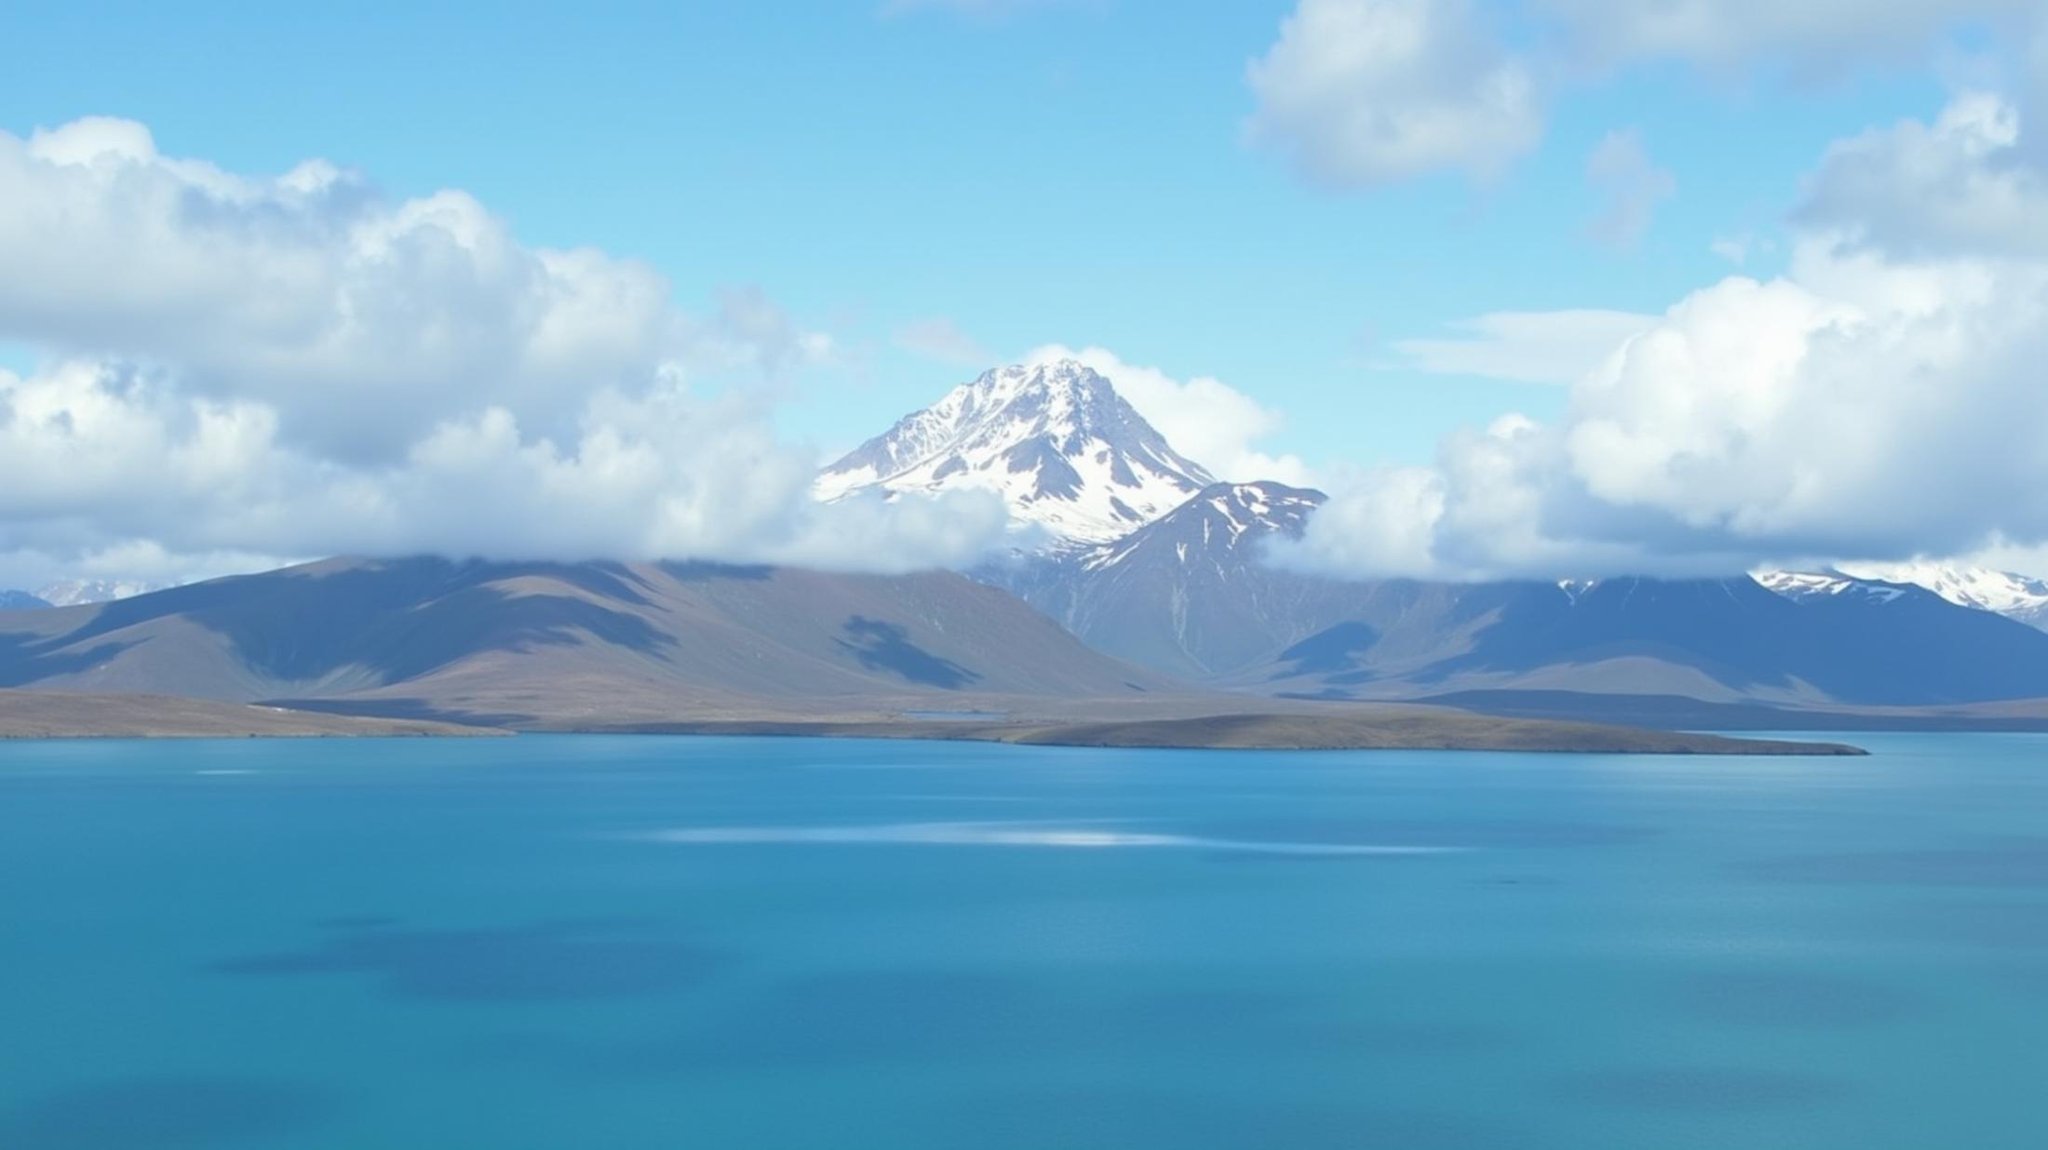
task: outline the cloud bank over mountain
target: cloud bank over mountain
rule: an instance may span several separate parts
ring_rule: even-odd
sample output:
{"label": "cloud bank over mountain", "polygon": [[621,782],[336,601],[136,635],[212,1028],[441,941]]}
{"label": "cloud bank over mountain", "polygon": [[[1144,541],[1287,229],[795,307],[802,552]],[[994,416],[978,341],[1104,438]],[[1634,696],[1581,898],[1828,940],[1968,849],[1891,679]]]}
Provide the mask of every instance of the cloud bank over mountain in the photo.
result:
{"label": "cloud bank over mountain", "polygon": [[757,290],[730,290],[701,316],[676,308],[668,282],[650,266],[589,249],[529,248],[476,199],[458,190],[393,200],[359,175],[316,159],[278,176],[251,176],[160,153],[144,124],[92,117],[23,137],[0,134],[0,338],[38,348],[42,364],[27,372],[0,370],[0,519],[8,523],[6,566],[93,570],[114,555],[154,560],[163,574],[262,557],[433,552],[531,558],[653,557],[757,560],[900,570],[968,561],[1001,535],[1002,508],[974,497],[816,506],[808,495],[816,458],[775,438],[769,419],[773,385],[835,353],[830,337],[805,328]]}
{"label": "cloud bank over mountain", "polygon": [[1792,559],[1894,559],[2048,541],[2048,397],[2038,371],[2048,352],[2048,251],[2038,230],[2048,211],[2044,171],[2025,149],[2026,126],[2012,97],[1964,91],[1937,117],[1864,133],[1831,148],[1806,184],[1787,271],[1767,280],[1735,275],[1684,297],[1572,385],[1567,413],[1551,423],[1510,416],[1445,440],[1434,466],[1356,473],[1316,517],[1291,561],[1338,572],[1462,577],[1620,573],[1725,573]]}

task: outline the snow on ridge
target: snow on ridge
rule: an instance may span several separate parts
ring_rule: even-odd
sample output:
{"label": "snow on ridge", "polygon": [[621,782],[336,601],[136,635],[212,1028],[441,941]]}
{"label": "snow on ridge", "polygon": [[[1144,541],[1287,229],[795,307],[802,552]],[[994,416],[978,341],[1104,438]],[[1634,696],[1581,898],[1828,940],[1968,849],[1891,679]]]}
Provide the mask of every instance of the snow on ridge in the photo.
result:
{"label": "snow on ridge", "polygon": [[1907,594],[1906,587],[1887,581],[1854,577],[1839,571],[1762,571],[1753,573],[1752,578],[1768,590],[1795,601],[1809,598],[1858,596],[1882,603],[1894,602]]}
{"label": "snow on ridge", "polygon": [[130,580],[87,580],[71,579],[50,584],[35,591],[35,596],[55,607],[75,606],[115,601],[166,589],[170,584]]}
{"label": "snow on ridge", "polygon": [[1109,542],[1168,513],[1215,481],[1206,469],[1178,454],[1114,389],[1110,381],[1075,360],[996,368],[948,393],[932,406],[908,415],[822,472],[813,488],[818,498],[829,501],[876,489],[893,496],[967,489],[991,490],[1004,499],[1016,521],[1046,529],[1064,546]]}
{"label": "snow on ridge", "polygon": [[1893,564],[1844,565],[1840,570],[1850,577],[1919,586],[1955,604],[2017,617],[2041,617],[2048,614],[2048,582],[1994,569],[1919,561]]}
{"label": "snow on ridge", "polygon": [[1823,595],[1859,594],[1885,602],[1897,601],[1915,588],[1931,593],[1955,605],[2002,615],[2039,629],[2048,630],[2048,581],[1987,568],[1925,561],[1906,563],[1848,563],[1820,571],[1761,571],[1752,576],[1770,590],[1794,599]]}

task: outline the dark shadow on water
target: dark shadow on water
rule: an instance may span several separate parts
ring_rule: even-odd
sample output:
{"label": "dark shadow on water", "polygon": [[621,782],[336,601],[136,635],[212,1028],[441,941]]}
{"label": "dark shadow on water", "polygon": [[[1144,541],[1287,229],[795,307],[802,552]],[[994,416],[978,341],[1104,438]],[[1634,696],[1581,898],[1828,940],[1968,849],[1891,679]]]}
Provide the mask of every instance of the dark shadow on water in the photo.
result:
{"label": "dark shadow on water", "polygon": [[316,946],[303,950],[234,958],[212,965],[214,972],[249,977],[361,974],[379,977],[386,992],[397,997],[457,1002],[507,1002],[615,998],[654,995],[699,984],[728,965],[727,956],[623,924],[596,922],[551,922],[509,927],[467,929],[404,929],[388,925],[342,926]]}
{"label": "dark shadow on water", "polygon": [[1280,1101],[1231,1100],[1219,1097],[1098,1088],[1086,1090],[1042,1090],[1000,1094],[976,1099],[945,1117],[947,1144],[997,1150],[1055,1148],[1062,1150],[1117,1150],[1145,1146],[1170,1146],[1180,1150],[1515,1150],[1534,1145],[1516,1131],[1467,1115],[1290,1104]]}
{"label": "dark shadow on water", "polygon": [[566,1054],[595,1073],[628,1077],[685,1073],[738,1065],[766,1068],[1005,1059],[1025,1055],[1047,1060],[1122,1051],[1139,1058],[1162,1049],[1213,1054],[1221,1061],[1239,1060],[1248,1053],[1356,1060],[1456,1057],[1505,1046],[1512,1038],[1505,1031],[1424,1020],[1331,1018],[1323,999],[1313,993],[1176,990],[1133,993],[1069,987],[1053,981],[998,974],[943,971],[872,971],[816,975],[779,982],[735,1009],[701,1023],[644,1041]]}
{"label": "dark shadow on water", "polygon": [[2001,888],[2048,888],[2048,840],[2021,839],[1957,848],[1872,851],[1786,856],[1749,864],[1741,868],[1746,876],[1771,882],[1887,886],[1947,886]]}
{"label": "dark shadow on water", "polygon": [[852,654],[864,668],[891,673],[911,682],[951,690],[957,690],[981,679],[981,675],[958,664],[927,652],[910,641],[908,630],[899,625],[855,615],[842,626],[847,637],[836,641],[841,648]]}
{"label": "dark shadow on water", "polygon": [[1730,1026],[1799,1029],[1855,1028],[1889,1024],[1924,1012],[1928,1006],[1923,997],[1905,990],[1850,977],[1822,973],[1757,971],[1698,974],[1679,980],[1672,989],[1673,1002],[1686,1013],[1705,1020]]}
{"label": "dark shadow on water", "polygon": [[126,1079],[67,1089],[39,1096],[0,1114],[0,1145],[10,1150],[178,1150],[232,1146],[270,1146],[321,1128],[333,1119],[333,1101],[315,1088],[291,1083],[229,1077],[164,1077]]}
{"label": "dark shadow on water", "polygon": [[864,1063],[918,1058],[941,1050],[951,1057],[995,1055],[1013,1047],[1025,1034],[1045,1024],[1041,1002],[1027,983],[998,976],[958,973],[878,973],[816,976],[780,982],[741,1011],[673,1034],[596,1053],[591,1062],[597,1071],[631,1076],[695,1071],[724,1065],[781,1066]]}
{"label": "dark shadow on water", "polygon": [[1740,1114],[1805,1110],[1839,1100],[1848,1094],[1843,1085],[1831,1079],[1813,1075],[1761,1070],[1724,1068],[1665,1068],[1583,1075],[1559,1081],[1558,1092],[1570,1101],[1619,1109],[1706,1114]]}

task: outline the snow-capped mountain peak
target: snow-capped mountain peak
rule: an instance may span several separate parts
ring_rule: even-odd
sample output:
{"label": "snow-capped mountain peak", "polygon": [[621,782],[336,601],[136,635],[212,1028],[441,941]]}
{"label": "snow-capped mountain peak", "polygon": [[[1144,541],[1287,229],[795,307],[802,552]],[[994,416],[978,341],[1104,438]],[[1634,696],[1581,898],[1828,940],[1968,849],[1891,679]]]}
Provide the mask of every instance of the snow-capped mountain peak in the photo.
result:
{"label": "snow-capped mountain peak", "polygon": [[1999,614],[2042,630],[2048,630],[2048,581],[1989,569],[1925,562],[1898,564],[1847,564],[1819,571],[1762,571],[1752,577],[1769,589],[1794,600],[1822,597],[1856,597],[1887,603],[1926,592],[1955,605]]}
{"label": "snow-capped mountain peak", "polygon": [[1842,573],[1853,578],[1919,586],[1955,604],[1998,613],[2042,629],[2048,629],[2048,581],[1996,570],[1923,561],[1897,564],[1843,565]]}
{"label": "snow-capped mountain peak", "polygon": [[954,389],[932,406],[910,415],[826,469],[816,483],[817,496],[831,501],[876,488],[894,495],[968,489],[990,490],[1004,498],[1016,520],[1041,526],[1066,544],[1095,544],[1115,539],[1166,514],[1215,480],[1204,468],[1180,455],[1115,390],[1109,380],[1075,360],[998,368]]}

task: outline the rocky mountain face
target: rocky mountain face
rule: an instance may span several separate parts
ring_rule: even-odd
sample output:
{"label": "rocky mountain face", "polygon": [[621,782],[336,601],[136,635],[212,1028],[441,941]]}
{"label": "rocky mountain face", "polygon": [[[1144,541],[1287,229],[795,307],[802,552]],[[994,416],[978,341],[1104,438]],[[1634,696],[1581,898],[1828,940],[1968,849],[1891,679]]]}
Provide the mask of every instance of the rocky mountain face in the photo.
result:
{"label": "rocky mountain face", "polygon": [[1205,469],[1177,453],[1100,375],[1076,361],[1057,362],[995,369],[957,388],[930,407],[910,415],[827,468],[817,480],[816,494],[829,501],[865,491],[935,493],[965,489],[993,491],[1003,498],[1017,521],[1043,529],[1054,548],[1103,544],[1151,522],[1215,481]]}

